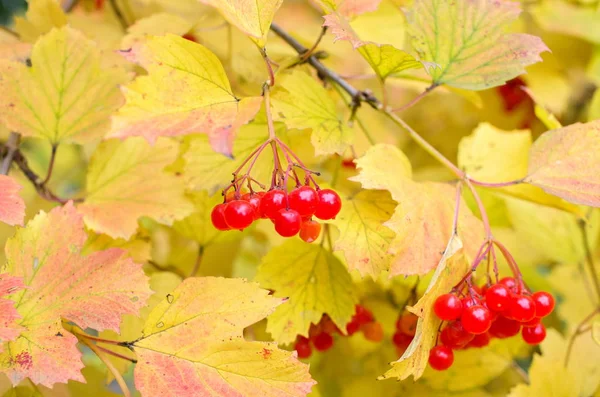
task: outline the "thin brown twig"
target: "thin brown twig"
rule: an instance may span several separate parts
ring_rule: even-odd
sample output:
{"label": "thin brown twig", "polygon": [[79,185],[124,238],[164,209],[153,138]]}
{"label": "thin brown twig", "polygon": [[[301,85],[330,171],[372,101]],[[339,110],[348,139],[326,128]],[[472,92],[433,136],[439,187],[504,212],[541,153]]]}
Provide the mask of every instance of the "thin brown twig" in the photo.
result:
{"label": "thin brown twig", "polygon": [[318,47],[328,28],[327,26],[322,26],[321,32],[320,33],[317,39],[311,48],[306,51],[305,53],[300,55],[300,57],[303,62],[307,60],[310,56],[312,56],[315,51]]}
{"label": "thin brown twig", "polygon": [[54,167],[58,145],[59,144],[52,144],[50,157],[47,174],[45,178],[41,183],[42,186],[45,186],[49,181],[52,175],[52,174]]}
{"label": "thin brown twig", "polygon": [[13,161],[14,157],[18,150],[20,141],[20,134],[14,132],[10,132],[9,138],[7,142],[4,146],[6,149],[6,153],[4,157],[0,166],[0,175],[8,175],[11,165]]}
{"label": "thin brown twig", "polygon": [[193,277],[196,276],[197,272],[199,271],[203,256],[204,252],[204,246],[200,245],[198,249],[197,256],[195,261],[194,266],[191,271],[189,277]]}
{"label": "thin brown twig", "polygon": [[121,374],[112,363],[105,354],[105,352],[99,349],[100,348],[90,341],[83,338],[82,343],[89,347],[106,366],[113,375],[117,383],[121,389],[125,397],[131,397],[131,393],[126,383]]}

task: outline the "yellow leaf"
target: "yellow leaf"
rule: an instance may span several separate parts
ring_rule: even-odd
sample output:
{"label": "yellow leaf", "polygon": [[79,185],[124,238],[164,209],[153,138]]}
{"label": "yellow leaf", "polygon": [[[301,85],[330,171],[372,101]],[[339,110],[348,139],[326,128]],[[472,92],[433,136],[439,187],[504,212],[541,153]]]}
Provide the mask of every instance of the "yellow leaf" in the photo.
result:
{"label": "yellow leaf", "polygon": [[354,131],[346,125],[345,121],[341,119],[335,103],[323,86],[309,74],[299,71],[295,71],[290,74],[284,76],[279,79],[278,85],[286,89],[277,91],[273,95],[272,102],[275,113],[275,118],[285,123],[288,128],[304,129],[309,128],[313,129],[311,140],[315,149],[315,154],[320,155],[337,153],[342,154],[352,144],[354,137]]}
{"label": "yellow leaf", "polygon": [[148,71],[147,75],[139,76],[130,84],[123,88],[127,103],[113,116],[113,125],[109,137],[143,136],[152,143],[160,136],[174,136],[195,133],[208,133],[213,148],[230,156],[231,145],[237,129],[254,117],[262,101],[262,97],[251,97],[240,100],[233,94],[223,67],[217,57],[209,50],[201,45],[172,34],[164,36],[151,36],[142,42],[134,44],[131,50],[122,53],[131,61],[138,63]]}
{"label": "yellow leaf", "polygon": [[[350,179],[361,183],[364,189],[388,190],[398,205],[392,217],[384,225],[393,230],[396,234],[387,251],[392,255],[389,268],[390,276],[400,275],[425,274],[434,268],[441,258],[447,243],[451,237],[456,203],[456,188],[447,184],[428,182],[418,183],[409,178],[410,170],[408,161],[402,152],[394,146],[379,144],[370,148],[365,155],[356,161],[360,174]],[[481,223],[470,211],[461,198],[458,223],[458,234],[468,243],[465,247],[467,253],[473,256],[484,241]],[[394,175],[390,175],[389,169],[395,170]]]}
{"label": "yellow leaf", "polygon": [[122,39],[121,48],[126,49],[131,48],[135,43],[140,41],[148,35],[159,36],[171,33],[175,35],[181,36],[190,31],[193,27],[192,23],[179,16],[166,13],[162,13],[152,14],[151,16],[141,19],[127,29],[127,35]]}
{"label": "yellow leaf", "polygon": [[277,297],[288,297],[287,301],[278,307],[268,318],[267,330],[278,343],[286,344],[294,341],[297,335],[308,336],[308,331],[311,323],[317,324],[326,312],[339,328],[343,329],[354,313],[355,298],[352,281],[347,269],[338,259],[322,246],[307,244],[298,239],[291,239],[272,250],[264,257],[255,279],[265,288],[273,289]]}
{"label": "yellow leaf", "polygon": [[378,76],[383,80],[390,76],[394,76],[408,69],[419,69],[423,67],[422,63],[418,61],[411,55],[390,45],[379,45],[372,43],[368,43],[358,48],[359,52],[373,69]]}
{"label": "yellow leaf", "polygon": [[381,0],[316,0],[316,2],[322,9],[324,13],[330,13],[333,11],[338,11],[342,15],[349,17],[354,17],[363,13],[377,10]]}
{"label": "yellow leaf", "polygon": [[342,197],[342,209],[333,222],[340,231],[340,238],[335,242],[334,249],[343,252],[350,271],[357,269],[362,276],[369,275],[374,278],[378,277],[381,272],[389,269],[391,258],[387,251],[395,233],[382,224],[392,216],[397,204],[390,197],[389,192],[366,190],[348,198]]}
{"label": "yellow leaf", "polygon": [[600,90],[596,90],[592,100],[591,99],[590,106],[588,116],[588,120],[591,121],[600,119]]}
{"label": "yellow leaf", "polygon": [[118,85],[126,80],[126,74],[119,68],[109,68],[101,66],[102,56],[94,42],[85,38],[81,33],[68,27],[55,29],[38,40],[33,49],[31,58],[33,67],[17,63],[5,63],[0,66],[0,87],[3,93],[0,100],[0,117],[9,128],[26,136],[45,138],[55,145],[64,142],[85,143],[103,136],[108,127],[110,114],[120,105],[121,101]]}
{"label": "yellow leaf", "polygon": [[248,0],[199,0],[218,9],[228,22],[234,25],[249,36],[259,47],[263,47],[270,28],[271,23],[276,12],[282,4],[283,0],[264,0],[260,1]]}
{"label": "yellow leaf", "polygon": [[[487,123],[481,123],[470,136],[462,138],[459,145],[458,160],[458,166],[470,176],[479,181],[490,183],[499,183],[520,180],[524,178],[527,174],[529,159],[529,153],[532,145],[531,134],[528,130],[503,131]],[[492,188],[490,192],[508,195],[543,205],[568,211],[578,215],[583,215],[580,208],[554,196],[545,193],[539,188],[524,184],[519,184],[500,188]]]}
{"label": "yellow leaf", "polygon": [[83,215],[87,226],[97,232],[106,234],[114,238],[128,238],[136,232],[138,217],[147,216],[166,224],[171,224],[174,220],[182,218],[192,212],[193,207],[184,194],[184,182],[182,178],[165,172],[164,168],[175,160],[179,147],[173,140],[159,139],[153,147],[141,138],[130,138],[123,142],[116,140],[109,140],[102,143],[95,152],[90,162],[87,178],[87,194],[84,202],[77,207]]}
{"label": "yellow leaf", "polygon": [[223,202],[223,196],[220,194],[216,194],[211,198],[206,191],[199,191],[190,196],[192,202],[195,210],[192,214],[181,220],[174,222],[173,229],[182,235],[197,242],[200,246],[205,247],[224,235],[211,224],[211,213],[213,208],[218,204]]}
{"label": "yellow leaf", "polygon": [[[544,30],[554,32],[566,34],[586,40],[596,44],[600,44],[600,32],[597,28],[600,24],[600,13],[593,8],[555,0],[550,0],[532,6],[529,11],[536,21]],[[573,23],[565,23],[565,21],[570,21]]]}
{"label": "yellow leaf", "polygon": [[532,147],[528,175],[525,181],[540,187],[549,193],[555,195],[573,203],[600,207],[600,164],[597,160],[597,154],[600,150],[600,120],[588,123],[578,123],[562,128],[546,132],[537,139]]}
{"label": "yellow leaf", "polygon": [[33,43],[41,36],[49,32],[54,28],[61,28],[67,24],[67,18],[60,4],[57,0],[27,0],[28,6],[26,14],[26,18],[20,17],[15,17],[15,30],[19,35],[20,39],[26,42]]}
{"label": "yellow leaf", "polygon": [[106,235],[89,232],[87,241],[82,249],[82,255],[87,255],[93,252],[104,250],[111,248],[121,248],[137,263],[146,263],[150,258],[150,243],[140,238],[135,238],[127,240],[121,238],[117,239],[113,239]]}
{"label": "yellow leaf", "polygon": [[391,363],[392,367],[380,379],[395,377],[402,381],[412,374],[415,380],[421,377],[427,365],[430,351],[435,345],[438,331],[441,321],[433,312],[433,305],[438,296],[448,292],[459,282],[469,269],[469,265],[464,252],[461,240],[456,236],[452,236],[447,246],[425,293],[419,300],[416,305],[407,309],[419,317],[415,336],[408,348],[399,360]]}
{"label": "yellow leaf", "polygon": [[465,89],[480,90],[501,85],[507,81],[525,72],[524,67],[541,61],[540,53],[548,50],[545,44],[537,37],[525,34],[502,34],[503,27],[516,19],[520,12],[519,3],[505,0],[479,0],[475,1],[461,0],[450,2],[439,0],[416,0],[413,5],[407,12],[409,30],[414,48],[420,53],[421,59],[436,64],[428,69],[434,84],[445,84]]}
{"label": "yellow leaf", "polygon": [[[280,304],[281,300],[268,295],[268,291],[260,289],[257,284],[238,279],[207,278],[188,278],[151,311],[143,331],[143,338],[135,343],[135,349],[139,360],[135,368],[134,377],[136,388],[145,396],[183,395],[192,392],[198,395],[241,395],[251,397],[273,397],[306,396],[315,383],[308,374],[308,366],[297,361],[294,353],[279,349],[274,343],[245,341],[242,334],[244,328],[262,319]],[[156,383],[157,375],[163,380]]]}
{"label": "yellow leaf", "polygon": [[595,321],[594,321],[592,325],[592,336],[595,342],[599,345],[600,345],[600,319]]}

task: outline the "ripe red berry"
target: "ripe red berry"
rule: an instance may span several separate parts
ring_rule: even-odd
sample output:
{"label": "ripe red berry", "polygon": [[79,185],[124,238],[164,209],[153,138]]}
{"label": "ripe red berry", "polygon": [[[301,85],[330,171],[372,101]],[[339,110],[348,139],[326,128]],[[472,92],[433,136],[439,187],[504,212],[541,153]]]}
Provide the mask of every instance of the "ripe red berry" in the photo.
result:
{"label": "ripe red berry", "polygon": [[527,322],[520,324],[524,327],[534,327],[541,323],[541,318],[539,317],[533,317],[535,318]]}
{"label": "ripe red berry", "polygon": [[322,332],[317,335],[316,335],[312,341],[314,345],[315,348],[319,351],[325,351],[332,347],[334,341],[332,336],[326,332]]}
{"label": "ripe red berry", "polygon": [[291,191],[288,197],[289,203],[290,208],[295,210],[303,217],[309,217],[313,215],[317,209],[319,202],[319,196],[313,188],[309,186],[301,186]]}
{"label": "ripe red berry", "polygon": [[547,292],[539,291],[534,293],[532,297],[535,303],[536,316],[541,318],[546,316],[550,314],[554,308],[555,304],[555,301],[552,295]]}
{"label": "ripe red berry", "polygon": [[486,303],[489,309],[497,312],[501,312],[505,310],[509,307],[511,299],[511,293],[509,287],[503,284],[495,284],[488,288],[485,294]]}
{"label": "ripe red berry", "polygon": [[358,322],[353,319],[346,325],[346,329],[348,336],[350,336],[357,332],[360,328],[362,326]]}
{"label": "ripe red berry", "polygon": [[374,317],[371,311],[367,309],[364,306],[360,305],[356,305],[355,308],[355,313],[352,320],[357,322],[361,325],[374,321]]}
{"label": "ripe red berry", "polygon": [[313,220],[310,220],[301,222],[300,234],[300,238],[304,241],[308,243],[312,243],[319,237],[321,230],[321,224]]}
{"label": "ripe red berry", "polygon": [[488,309],[481,305],[475,305],[464,310],[461,318],[461,322],[465,330],[470,333],[475,334],[480,334],[484,333],[488,331],[491,325],[491,315]]}
{"label": "ripe red berry", "polygon": [[405,350],[411,342],[413,338],[410,336],[403,333],[399,331],[398,331],[393,335],[392,339],[393,343],[399,348],[403,350]]}
{"label": "ripe red berry", "polygon": [[542,323],[534,327],[524,327],[522,331],[522,337],[525,342],[533,345],[541,343],[545,339],[546,335],[546,330]]}
{"label": "ripe red berry", "polygon": [[280,235],[284,237],[291,237],[295,235],[300,231],[301,225],[301,218],[297,211],[293,210],[281,209],[273,219],[274,224],[276,232]]}
{"label": "ripe red berry", "polygon": [[446,326],[440,333],[440,341],[445,345],[453,349],[458,349],[463,347],[473,339],[474,335],[466,331],[462,325],[461,321],[454,321]]}
{"label": "ripe red berry", "polygon": [[260,208],[261,217],[265,218],[274,219],[280,210],[286,208],[286,197],[285,193],[281,190],[276,189],[267,192],[261,199]]}
{"label": "ripe red berry", "polygon": [[522,323],[527,322],[533,319],[536,315],[536,306],[534,300],[530,296],[520,295],[514,295],[511,300],[508,312],[511,318]]}
{"label": "ripe red berry", "polygon": [[223,231],[230,230],[229,226],[225,220],[224,210],[227,206],[226,202],[222,204],[219,204],[214,207],[211,213],[211,220],[214,227],[219,230]]}
{"label": "ripe red berry", "polygon": [[299,358],[304,359],[310,357],[312,350],[311,348],[309,339],[301,336],[299,336],[297,341],[295,345],[295,350],[297,351],[298,357]]}
{"label": "ripe red berry", "polygon": [[319,201],[317,208],[314,214],[318,219],[326,220],[333,219],[339,213],[342,204],[341,199],[338,194],[334,191],[330,189],[324,189],[318,191]]}
{"label": "ripe red berry", "polygon": [[265,195],[265,192],[256,192],[254,193],[247,193],[242,196],[241,199],[246,201],[250,204],[251,204],[254,209],[255,213],[255,220],[260,218],[261,217],[260,212],[260,205],[262,197]]}
{"label": "ripe red berry", "polygon": [[490,334],[486,332],[486,333],[475,335],[473,339],[469,342],[467,346],[470,347],[474,347],[481,348],[487,346],[490,342]]}
{"label": "ripe red berry", "polygon": [[516,288],[517,284],[516,279],[512,277],[504,277],[498,282],[508,287],[511,292],[516,292]]}
{"label": "ripe red berry", "polygon": [[384,332],[381,323],[377,322],[372,322],[363,325],[361,329],[366,339],[373,342],[380,342],[384,336]]}
{"label": "ripe red berry", "polygon": [[241,230],[251,225],[254,220],[255,215],[253,207],[247,202],[242,200],[233,200],[228,203],[224,211],[224,215],[226,223],[233,229],[237,229]]}
{"label": "ripe red berry", "polygon": [[405,334],[410,336],[414,336],[416,332],[416,328],[418,320],[418,317],[414,314],[409,312],[405,312],[398,320],[396,326],[399,331]]}
{"label": "ripe red berry", "polygon": [[480,305],[480,303],[478,299],[473,297],[468,296],[461,299],[463,310],[463,311],[468,308],[476,305]]}
{"label": "ripe red berry", "polygon": [[521,328],[521,324],[514,320],[507,318],[503,316],[499,316],[497,320],[493,322],[489,330],[490,335],[497,338],[502,339],[511,337],[518,334]]}
{"label": "ripe red berry", "polygon": [[434,304],[434,311],[438,318],[447,321],[458,319],[462,315],[463,306],[460,298],[453,294],[448,293],[442,295],[437,298]]}
{"label": "ripe red berry", "polygon": [[452,364],[454,359],[453,350],[446,346],[437,346],[430,350],[429,359],[429,365],[434,369],[440,371],[448,369]]}

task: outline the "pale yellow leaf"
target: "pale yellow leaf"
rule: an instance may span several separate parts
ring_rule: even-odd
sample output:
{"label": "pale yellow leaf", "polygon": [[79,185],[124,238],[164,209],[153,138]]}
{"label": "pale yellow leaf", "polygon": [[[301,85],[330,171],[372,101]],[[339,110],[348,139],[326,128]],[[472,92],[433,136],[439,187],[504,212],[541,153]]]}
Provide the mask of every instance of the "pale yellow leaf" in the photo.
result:
{"label": "pale yellow leaf", "polygon": [[174,220],[182,218],[192,212],[193,207],[184,194],[185,185],[182,177],[164,171],[165,167],[175,161],[178,151],[176,142],[163,138],[158,140],[153,147],[140,137],[130,138],[123,142],[116,140],[109,140],[102,143],[94,154],[90,162],[87,178],[87,194],[84,202],[77,207],[83,215],[87,226],[97,232],[106,234],[114,238],[128,238],[136,232],[138,217],[147,216],[166,224],[171,224]]}
{"label": "pale yellow leaf", "polygon": [[367,43],[358,48],[358,51],[373,69],[378,76],[383,80],[390,76],[394,76],[401,72],[410,69],[419,69],[423,67],[422,63],[418,61],[411,55],[390,45],[379,45],[372,43]]}
{"label": "pale yellow leaf", "polygon": [[[600,26],[600,12],[592,7],[584,7],[578,4],[554,0],[548,0],[532,6],[529,11],[535,20],[544,30],[554,32],[566,34],[589,41],[596,44],[600,44],[600,31],[597,26]],[[564,22],[569,20],[569,24]]]}
{"label": "pale yellow leaf", "polygon": [[27,0],[28,8],[25,17],[15,17],[15,30],[19,35],[20,39],[26,42],[33,43],[41,36],[49,32],[54,28],[61,28],[67,24],[67,17],[57,0]]}
{"label": "pale yellow leaf", "polygon": [[188,32],[193,28],[193,24],[187,20],[179,16],[161,12],[163,13],[157,13],[137,21],[127,29],[127,35],[121,40],[121,48],[126,49],[131,48],[135,43],[140,41],[147,36],[160,36],[170,33],[176,35],[181,36]]}

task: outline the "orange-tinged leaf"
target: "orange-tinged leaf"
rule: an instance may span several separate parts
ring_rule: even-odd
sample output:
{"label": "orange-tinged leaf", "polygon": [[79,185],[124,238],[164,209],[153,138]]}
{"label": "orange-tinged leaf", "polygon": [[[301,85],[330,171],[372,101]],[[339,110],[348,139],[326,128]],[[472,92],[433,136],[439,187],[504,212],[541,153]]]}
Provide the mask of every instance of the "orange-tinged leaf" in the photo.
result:
{"label": "orange-tinged leaf", "polygon": [[600,162],[597,157],[600,150],[600,119],[587,123],[577,123],[569,126],[546,132],[535,141],[532,147],[528,175],[525,181],[540,187],[549,193],[555,195],[573,203],[599,207],[600,203]]}
{"label": "orange-tinged leaf", "polygon": [[412,374],[415,380],[422,376],[428,362],[429,352],[436,344],[438,329],[442,321],[436,316],[433,310],[433,305],[438,296],[449,292],[462,278],[468,271],[469,265],[460,239],[455,234],[449,241],[447,246],[425,293],[413,307],[407,309],[419,317],[414,338],[404,353],[398,361],[391,363],[392,367],[380,378],[384,379],[395,377],[402,381]]}
{"label": "orange-tinged leaf", "polygon": [[[23,328],[15,322],[21,317],[14,307],[14,302],[5,297],[14,293],[24,287],[23,283],[21,279],[7,274],[0,274],[0,344],[12,340],[18,337]],[[3,345],[0,345],[0,352],[3,352]]]}
{"label": "orange-tinged leaf", "polygon": [[[453,222],[456,203],[456,188],[448,184],[429,182],[414,182],[410,177],[410,165],[402,152],[394,146],[381,144],[371,147],[364,156],[356,161],[360,174],[350,179],[359,182],[367,189],[388,190],[398,204],[392,218],[383,224],[396,233],[387,251],[392,257],[389,267],[390,277],[400,275],[424,274],[432,270],[441,259],[444,248],[452,235]],[[471,212],[461,198],[458,222],[458,232],[465,244],[465,251],[473,256],[484,241],[482,224]],[[395,174],[390,174],[390,170],[395,170]]]}
{"label": "orange-tinged leaf", "polygon": [[130,238],[137,230],[137,220],[142,216],[147,216],[170,225],[174,220],[183,218],[193,211],[193,206],[185,196],[185,185],[182,177],[166,172],[164,168],[174,162],[178,153],[178,146],[175,141],[164,138],[159,139],[153,147],[139,137],[134,137],[122,142],[116,139],[105,141],[98,147],[90,162],[87,178],[87,187],[88,193],[84,202],[77,207],[83,215],[87,226],[97,232],[107,234],[114,238]]}
{"label": "orange-tinged leaf", "polygon": [[22,278],[26,288],[12,295],[12,299],[21,318],[16,323],[25,329],[14,341],[4,343],[4,352],[0,354],[0,371],[6,373],[15,385],[25,378],[30,378],[32,382],[50,387],[56,383],[65,383],[70,379],[84,381],[80,371],[83,366],[80,353],[76,346],[77,338],[61,328],[61,319],[74,322],[82,328],[92,328],[100,331],[107,329],[118,331],[122,314],[137,314],[151,294],[147,279],[140,265],[134,263],[123,250],[115,248],[82,256],[81,251],[87,238],[82,219],[72,204],[68,203],[63,207],[57,207],[48,213],[41,212],[6,243],[7,269],[12,275]]}
{"label": "orange-tinged leaf", "polygon": [[4,175],[0,175],[0,221],[12,225],[23,225],[25,214],[25,204],[23,199],[18,194],[22,187],[11,177]]}
{"label": "orange-tinged leaf", "polygon": [[231,145],[238,128],[252,119],[260,107],[262,97],[250,97],[240,100],[234,95],[222,65],[217,57],[209,50],[201,45],[172,34],[162,36],[151,36],[140,42],[134,44],[132,48],[123,53],[128,60],[137,63],[148,71],[147,75],[139,76],[130,84],[123,88],[127,103],[113,116],[113,125],[109,136],[123,138],[134,136],[142,136],[152,143],[160,136],[175,136],[193,133],[208,133],[213,148],[227,155],[231,155]]}
{"label": "orange-tinged leaf", "polygon": [[257,284],[238,279],[207,278],[188,278],[152,310],[144,327],[142,339],[135,343],[135,350],[139,359],[134,374],[136,387],[145,397],[162,396],[222,396],[273,397],[306,396],[314,383],[308,372],[308,366],[297,361],[295,353],[281,350],[274,343],[245,341],[242,333],[244,328],[262,319],[274,310],[282,301],[269,295],[267,291],[259,288]]}
{"label": "orange-tinged leaf", "polygon": [[480,90],[500,85],[509,80],[525,72],[524,67],[541,61],[540,53],[549,50],[540,38],[525,34],[502,34],[506,25],[516,19],[520,12],[520,3],[506,0],[459,0],[450,2],[445,0],[416,0],[413,5],[406,13],[413,45],[423,60],[435,63],[437,66],[429,68],[428,72],[432,76],[434,84],[445,84],[456,87],[474,90]]}

